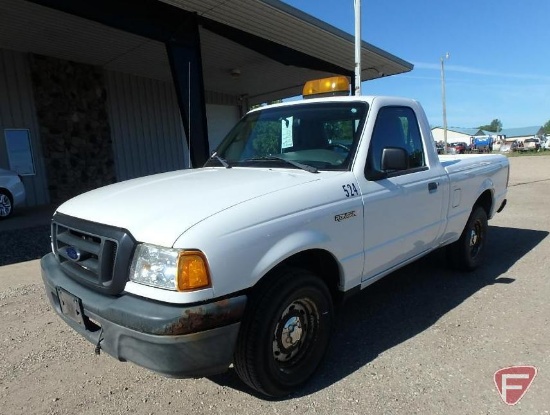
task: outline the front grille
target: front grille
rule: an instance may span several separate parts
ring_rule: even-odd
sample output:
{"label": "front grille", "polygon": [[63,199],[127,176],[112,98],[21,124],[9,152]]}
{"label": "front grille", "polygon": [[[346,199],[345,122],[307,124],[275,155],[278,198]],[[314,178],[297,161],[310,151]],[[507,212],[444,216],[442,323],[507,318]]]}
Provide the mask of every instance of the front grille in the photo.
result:
{"label": "front grille", "polygon": [[84,220],[61,214],[56,212],[52,220],[52,248],[64,272],[73,279],[97,291],[112,295],[119,294],[123,289],[128,278],[131,259],[137,242],[127,230]]}

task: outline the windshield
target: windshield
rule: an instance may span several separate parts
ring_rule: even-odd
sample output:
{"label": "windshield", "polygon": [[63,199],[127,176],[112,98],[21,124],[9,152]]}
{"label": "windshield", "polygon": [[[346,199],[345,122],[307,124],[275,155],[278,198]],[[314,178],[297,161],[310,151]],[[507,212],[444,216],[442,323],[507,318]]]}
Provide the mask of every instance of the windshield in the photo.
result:
{"label": "windshield", "polygon": [[364,102],[331,102],[329,103],[311,103],[281,107],[268,108],[250,113],[241,120],[226,137],[220,145],[215,154],[205,165],[210,166],[220,166],[220,158],[230,166],[300,168],[300,164],[322,170],[349,170],[364,122],[368,107]]}

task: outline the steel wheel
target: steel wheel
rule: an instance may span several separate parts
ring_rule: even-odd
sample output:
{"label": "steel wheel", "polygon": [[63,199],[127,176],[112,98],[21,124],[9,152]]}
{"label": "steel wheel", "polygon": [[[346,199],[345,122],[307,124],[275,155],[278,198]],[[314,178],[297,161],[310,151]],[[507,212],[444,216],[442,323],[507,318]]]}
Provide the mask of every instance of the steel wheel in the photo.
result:
{"label": "steel wheel", "polygon": [[275,329],[272,343],[273,345],[273,359],[279,366],[280,370],[284,370],[300,363],[304,356],[312,346],[312,342],[319,329],[320,318],[318,309],[314,302],[307,298],[303,298],[295,301],[286,308],[280,318]]}
{"label": "steel wheel", "polygon": [[485,231],[481,219],[476,219],[475,223],[473,224],[472,228],[469,232],[469,237],[470,256],[473,260],[479,255],[482,250],[484,243],[485,235]]}
{"label": "steel wheel", "polygon": [[327,287],[321,279],[306,271],[295,269],[285,269],[252,295],[243,320],[236,347],[234,364],[236,372],[243,381],[264,395],[275,397],[285,396],[301,387],[313,374],[321,362],[329,343],[333,317],[332,301]]}
{"label": "steel wheel", "polygon": [[485,248],[485,244],[488,228],[487,214],[485,210],[479,206],[474,208],[463,231],[459,240],[449,246],[448,251],[449,260],[455,268],[466,271],[471,271],[480,266],[484,258]]}

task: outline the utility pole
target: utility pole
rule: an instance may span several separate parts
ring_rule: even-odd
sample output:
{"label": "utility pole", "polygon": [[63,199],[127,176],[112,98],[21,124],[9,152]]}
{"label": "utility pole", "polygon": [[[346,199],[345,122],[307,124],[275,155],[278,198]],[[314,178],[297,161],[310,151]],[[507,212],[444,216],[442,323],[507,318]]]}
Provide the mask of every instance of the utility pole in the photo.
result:
{"label": "utility pole", "polygon": [[361,0],[354,0],[355,18],[355,84],[354,96],[361,96]]}
{"label": "utility pole", "polygon": [[442,96],[443,119],[444,139],[444,145],[443,154],[447,154],[447,128],[446,105],[445,81],[445,75],[444,64],[445,60],[449,59],[450,55],[448,51],[445,55],[440,58],[441,64],[441,74]]}

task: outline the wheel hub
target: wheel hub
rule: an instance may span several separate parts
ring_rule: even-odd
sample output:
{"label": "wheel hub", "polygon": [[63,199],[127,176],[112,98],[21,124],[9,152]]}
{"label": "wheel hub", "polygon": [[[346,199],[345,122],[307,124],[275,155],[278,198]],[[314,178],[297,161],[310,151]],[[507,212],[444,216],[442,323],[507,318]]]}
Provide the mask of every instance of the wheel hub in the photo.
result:
{"label": "wheel hub", "polygon": [[283,328],[282,335],[282,343],[286,348],[291,347],[297,344],[301,340],[302,334],[302,325],[300,319],[294,316],[288,319]]}
{"label": "wheel hub", "polygon": [[480,251],[483,240],[483,230],[482,225],[478,222],[476,222],[470,232],[469,244],[471,252],[472,257],[477,256]]}
{"label": "wheel hub", "polygon": [[308,347],[306,344],[310,332],[309,321],[312,317],[307,302],[300,301],[296,301],[289,305],[283,312],[275,329],[272,349],[275,360],[281,363],[289,363],[300,356],[301,350]]}
{"label": "wheel hub", "polygon": [[472,230],[470,238],[470,246],[475,246],[478,242],[479,238],[476,231],[474,230]]}

